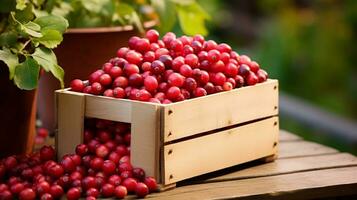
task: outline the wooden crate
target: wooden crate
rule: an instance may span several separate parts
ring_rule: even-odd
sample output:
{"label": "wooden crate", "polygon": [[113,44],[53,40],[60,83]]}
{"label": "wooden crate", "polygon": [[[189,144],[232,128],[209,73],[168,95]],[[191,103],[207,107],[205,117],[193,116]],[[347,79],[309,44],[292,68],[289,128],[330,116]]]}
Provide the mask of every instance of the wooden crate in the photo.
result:
{"label": "wooden crate", "polygon": [[59,157],[69,153],[73,153],[75,146],[83,141],[84,118],[89,117],[131,123],[131,161],[133,165],[142,167],[148,175],[155,177],[161,185],[166,186],[174,184],[179,181],[257,159],[266,158],[275,158],[278,146],[279,121],[278,116],[278,80],[268,80],[267,82],[207,96],[165,105],[121,99],[117,99],[100,96],[96,96],[64,90],[56,91],[58,131],[56,145]]}

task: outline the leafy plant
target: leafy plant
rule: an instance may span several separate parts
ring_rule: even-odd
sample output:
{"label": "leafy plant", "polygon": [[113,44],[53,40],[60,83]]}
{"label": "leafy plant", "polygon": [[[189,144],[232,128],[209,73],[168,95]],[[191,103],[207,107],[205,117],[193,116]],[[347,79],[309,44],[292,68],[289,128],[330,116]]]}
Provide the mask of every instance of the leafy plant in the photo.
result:
{"label": "leafy plant", "polygon": [[64,71],[57,63],[56,57],[52,50],[60,44],[62,40],[62,35],[66,30],[68,26],[67,20],[59,15],[49,14],[45,11],[47,4],[42,0],[16,0],[16,2],[11,0],[1,0],[0,5],[0,60],[4,62],[9,68],[9,77],[20,89],[31,90],[37,87],[40,71],[42,69],[53,74],[60,82],[63,88],[63,83]]}
{"label": "leafy plant", "polygon": [[53,14],[60,15],[68,19],[70,27],[78,28],[85,27],[103,27],[123,25],[133,25],[137,27],[139,31],[144,32],[142,21],[154,20],[158,20],[158,27],[161,32],[166,32],[171,31],[177,22],[177,21],[185,34],[193,35],[198,33],[205,35],[208,33],[205,25],[205,20],[208,20],[210,17],[195,0],[127,0],[52,0],[52,7],[49,8]]}

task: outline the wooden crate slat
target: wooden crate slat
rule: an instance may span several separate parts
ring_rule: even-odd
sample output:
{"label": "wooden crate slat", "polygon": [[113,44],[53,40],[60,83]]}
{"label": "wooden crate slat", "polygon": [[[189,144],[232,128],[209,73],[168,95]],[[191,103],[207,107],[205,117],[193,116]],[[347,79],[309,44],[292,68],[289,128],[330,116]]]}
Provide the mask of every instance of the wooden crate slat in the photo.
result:
{"label": "wooden crate slat", "polygon": [[62,91],[56,92],[57,114],[57,121],[58,131],[56,135],[56,145],[57,155],[60,159],[64,154],[74,153],[75,147],[79,144],[83,142],[83,136],[84,116],[85,98],[84,94],[72,92]]}
{"label": "wooden crate slat", "polygon": [[320,170],[273,176],[248,179],[220,182],[201,184],[179,187],[173,190],[155,194],[149,195],[150,199],[168,199],[172,200],[179,199],[234,199],[238,198],[243,199],[308,199],[329,197],[339,195],[357,195],[357,167],[347,167],[341,168]]}
{"label": "wooden crate slat", "polygon": [[275,154],[277,150],[278,136],[279,131],[278,124],[278,117],[272,117],[267,119],[235,128],[208,135],[164,146],[165,178],[165,184],[176,182],[188,178],[228,167],[253,160]]}
{"label": "wooden crate slat", "polygon": [[86,95],[85,117],[89,117],[117,121],[129,123],[132,121],[132,101],[121,99],[116,99],[105,97],[89,95]]}
{"label": "wooden crate slat", "polygon": [[289,132],[285,130],[280,130],[280,134],[279,138],[280,142],[293,141],[302,140],[302,138],[301,137]]}
{"label": "wooden crate slat", "polygon": [[164,119],[164,140],[165,142],[174,140],[195,134],[212,130],[252,120],[279,114],[278,113],[278,80],[269,80],[266,82],[250,87],[245,87],[230,91],[211,95],[199,98],[171,104],[165,106]]}
{"label": "wooden crate slat", "polygon": [[159,139],[160,129],[159,127],[160,113],[157,105],[152,104],[132,103],[132,117],[131,132],[136,134],[131,134],[131,162],[133,166],[137,166],[143,168],[148,176],[152,176],[159,180]]}
{"label": "wooden crate slat", "polygon": [[234,180],[267,176],[270,176],[282,174],[292,173],[330,168],[352,166],[357,166],[357,157],[347,153],[340,153],[338,154],[332,154],[316,156],[304,157],[299,157],[287,159],[279,159],[274,162],[264,164],[251,167],[231,173],[202,181],[203,182],[213,182],[230,180]]}
{"label": "wooden crate slat", "polygon": [[284,158],[297,157],[306,156],[319,155],[336,153],[339,152],[335,149],[317,143],[305,141],[293,141],[291,142],[281,142],[279,148],[279,154],[278,158],[280,159]]}

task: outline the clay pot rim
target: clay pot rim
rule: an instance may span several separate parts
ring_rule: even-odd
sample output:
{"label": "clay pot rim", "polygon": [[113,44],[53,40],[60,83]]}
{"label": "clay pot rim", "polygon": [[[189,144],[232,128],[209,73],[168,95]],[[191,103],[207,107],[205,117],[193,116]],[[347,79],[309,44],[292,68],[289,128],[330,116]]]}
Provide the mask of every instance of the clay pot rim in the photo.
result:
{"label": "clay pot rim", "polygon": [[[134,26],[130,25],[126,25],[124,26],[106,27],[99,27],[81,28],[71,28],[67,29],[66,34],[85,34],[100,33],[117,32],[130,31],[134,30]],[[157,21],[153,21],[155,20],[151,21],[144,22],[144,28],[151,28],[157,25]]]}

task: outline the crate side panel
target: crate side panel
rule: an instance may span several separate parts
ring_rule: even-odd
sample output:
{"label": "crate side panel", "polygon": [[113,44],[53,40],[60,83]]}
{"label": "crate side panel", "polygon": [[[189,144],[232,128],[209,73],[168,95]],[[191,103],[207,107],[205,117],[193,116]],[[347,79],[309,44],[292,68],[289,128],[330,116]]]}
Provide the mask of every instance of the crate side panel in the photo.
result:
{"label": "crate side panel", "polygon": [[165,142],[174,140],[199,133],[208,131],[265,117],[273,116],[278,114],[278,80],[268,80],[270,81],[253,86],[246,87],[212,95],[165,106],[164,119],[164,138]]}
{"label": "crate side panel", "polygon": [[132,102],[126,100],[110,98],[105,97],[86,95],[86,99],[85,116],[88,117],[118,121],[122,122],[131,123],[132,118],[131,113],[132,115]]}
{"label": "crate side panel", "polygon": [[204,136],[164,146],[165,178],[165,185],[189,178],[218,170],[264,157],[276,154],[278,147],[278,136],[279,132],[278,117],[272,117],[267,119],[252,123],[243,126]]}
{"label": "crate side panel", "polygon": [[60,92],[56,92],[57,112],[57,123],[58,131],[56,135],[56,145],[57,155],[60,159],[64,154],[74,153],[75,147],[79,144],[83,142],[84,117],[85,95],[78,93],[67,92],[63,91],[64,92],[58,91]]}
{"label": "crate side panel", "polygon": [[143,168],[148,176],[154,176],[158,181],[159,173],[159,151],[160,117],[159,106],[157,105],[140,103],[134,102],[132,105],[132,113],[131,136],[131,161],[133,165],[139,167]]}

